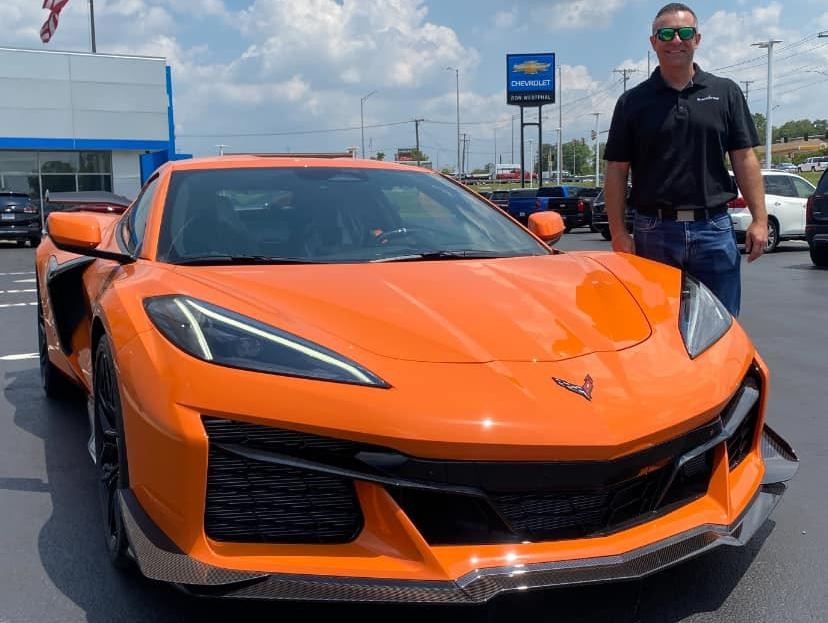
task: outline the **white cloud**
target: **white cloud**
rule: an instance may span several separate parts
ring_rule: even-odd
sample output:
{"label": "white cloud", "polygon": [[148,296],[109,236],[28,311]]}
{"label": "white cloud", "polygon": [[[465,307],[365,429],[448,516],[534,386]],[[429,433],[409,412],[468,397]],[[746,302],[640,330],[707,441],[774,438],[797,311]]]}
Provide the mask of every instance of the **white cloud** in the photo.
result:
{"label": "white cloud", "polygon": [[509,29],[515,26],[517,19],[517,12],[515,8],[508,11],[497,11],[495,14],[493,19],[495,27],[499,29]]}
{"label": "white cloud", "polygon": [[533,16],[546,26],[548,30],[554,31],[580,29],[589,26],[594,28],[607,29],[612,23],[614,14],[628,3],[628,0],[560,0],[556,2],[548,2],[533,11]]}

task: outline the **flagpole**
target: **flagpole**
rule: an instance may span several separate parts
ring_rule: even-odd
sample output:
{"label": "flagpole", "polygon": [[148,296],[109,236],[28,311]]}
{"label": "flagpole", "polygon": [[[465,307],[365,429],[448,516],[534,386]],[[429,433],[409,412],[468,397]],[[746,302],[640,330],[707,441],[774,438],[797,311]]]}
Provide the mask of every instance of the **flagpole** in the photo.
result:
{"label": "flagpole", "polygon": [[89,0],[90,23],[91,39],[91,49],[93,54],[97,53],[96,52],[96,38],[95,33],[94,10],[94,0]]}

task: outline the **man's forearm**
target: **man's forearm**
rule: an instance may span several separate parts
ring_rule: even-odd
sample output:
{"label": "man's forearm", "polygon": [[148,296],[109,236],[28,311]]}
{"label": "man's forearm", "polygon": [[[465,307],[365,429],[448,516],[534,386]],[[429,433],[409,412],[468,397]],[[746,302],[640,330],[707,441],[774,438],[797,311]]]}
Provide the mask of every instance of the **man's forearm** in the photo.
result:
{"label": "man's forearm", "polygon": [[626,232],[625,219],[627,177],[629,169],[629,163],[609,162],[605,174],[605,184],[604,188],[606,209],[607,216],[611,232]]}

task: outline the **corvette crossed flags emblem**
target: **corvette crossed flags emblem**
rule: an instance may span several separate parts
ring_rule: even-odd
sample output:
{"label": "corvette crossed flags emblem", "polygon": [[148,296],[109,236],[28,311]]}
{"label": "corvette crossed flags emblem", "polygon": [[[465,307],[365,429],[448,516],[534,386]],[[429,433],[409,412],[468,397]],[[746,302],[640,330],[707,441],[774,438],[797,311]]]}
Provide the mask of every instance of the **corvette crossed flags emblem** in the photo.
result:
{"label": "corvette crossed flags emblem", "polygon": [[556,377],[552,377],[555,382],[560,386],[583,397],[589,401],[591,401],[594,384],[593,380],[588,373],[585,377],[582,385],[577,385]]}

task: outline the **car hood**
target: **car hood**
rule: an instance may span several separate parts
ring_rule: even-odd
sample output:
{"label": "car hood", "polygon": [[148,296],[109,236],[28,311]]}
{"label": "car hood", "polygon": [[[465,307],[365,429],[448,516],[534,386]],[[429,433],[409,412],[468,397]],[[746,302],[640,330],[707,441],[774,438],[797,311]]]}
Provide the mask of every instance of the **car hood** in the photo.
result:
{"label": "car hood", "polygon": [[246,305],[257,308],[256,319],[321,342],[313,333],[329,334],[378,355],[408,361],[466,363],[494,361],[558,361],[597,352],[611,352],[630,347],[647,339],[652,331],[644,313],[624,285],[601,264],[582,255],[557,255],[498,259],[326,265],[181,267],[177,271],[223,294],[210,301],[228,307],[227,296],[246,304],[234,310],[251,315]]}

